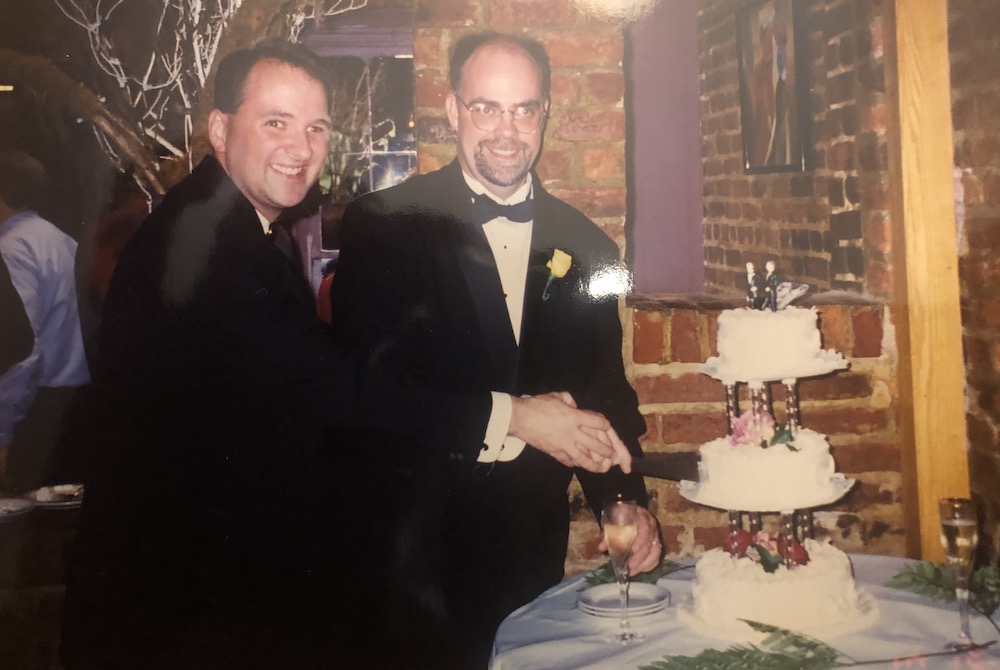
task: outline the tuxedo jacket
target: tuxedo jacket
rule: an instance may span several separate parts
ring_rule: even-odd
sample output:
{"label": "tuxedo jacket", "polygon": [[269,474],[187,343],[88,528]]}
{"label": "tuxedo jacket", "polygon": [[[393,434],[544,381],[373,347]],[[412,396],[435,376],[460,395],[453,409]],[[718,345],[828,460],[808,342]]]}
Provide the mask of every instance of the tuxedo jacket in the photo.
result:
{"label": "tuxedo jacket", "polygon": [[336,453],[327,440],[329,430],[353,411],[351,360],[334,347],[325,326],[316,316],[314,300],[302,275],[265,234],[256,213],[213,156],[207,158],[164,198],[131,239],[112,277],[103,315],[93,411],[97,428],[74,562],[68,587],[63,653],[66,668],[164,667],[173,668],[317,667],[296,659],[330,636],[327,631],[307,637],[329,609],[329,580],[342,551],[334,544]]}
{"label": "tuxedo jacket", "polygon": [[[495,261],[481,226],[471,225],[471,195],[456,161],[440,170],[361,198],[346,209],[342,225],[340,254],[332,289],[332,317],[339,336],[360,346],[369,357],[367,380],[380,386],[385,412],[404,416],[420,437],[402,440],[386,431],[365,437],[369,448],[390,468],[411,473],[410,494],[400,499],[396,530],[397,572],[408,586],[424,593],[460,634],[487,646],[503,617],[563,578],[570,514],[566,489],[576,473],[595,512],[604,496],[620,492],[646,500],[641,477],[625,475],[617,468],[601,476],[569,468],[530,446],[511,462],[477,463],[491,407],[491,390],[519,396],[569,390],[579,407],[604,413],[634,455],[641,454],[637,440],[646,428],[623,370],[617,296],[623,278],[616,245],[580,212],[547,193],[534,178],[535,204],[520,343],[515,341]],[[557,248],[573,257],[568,273],[547,283],[550,273],[546,265]]]}

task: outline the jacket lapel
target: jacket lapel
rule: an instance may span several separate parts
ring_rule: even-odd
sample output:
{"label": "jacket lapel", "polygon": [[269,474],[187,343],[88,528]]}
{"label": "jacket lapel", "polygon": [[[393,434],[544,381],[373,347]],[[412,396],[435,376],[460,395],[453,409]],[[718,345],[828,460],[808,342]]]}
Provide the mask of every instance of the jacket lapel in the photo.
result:
{"label": "jacket lapel", "polygon": [[534,195],[536,200],[530,252],[525,290],[518,362],[517,385],[519,392],[524,392],[526,385],[530,386],[530,377],[541,361],[535,359],[533,352],[546,351],[545,334],[554,327],[549,321],[557,311],[562,286],[555,282],[549,286],[549,299],[543,298],[550,272],[546,265],[551,258],[554,250],[559,246],[551,211],[547,206],[549,196],[536,184]]}

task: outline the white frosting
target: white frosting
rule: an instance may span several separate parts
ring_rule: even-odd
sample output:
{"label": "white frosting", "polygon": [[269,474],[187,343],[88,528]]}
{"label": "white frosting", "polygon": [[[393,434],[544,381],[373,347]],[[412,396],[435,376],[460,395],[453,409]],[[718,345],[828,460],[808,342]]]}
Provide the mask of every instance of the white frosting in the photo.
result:
{"label": "white frosting", "polygon": [[720,355],[708,359],[703,369],[707,374],[728,384],[739,382],[759,382],[811,377],[847,367],[847,361],[838,352],[822,350],[815,308],[789,307],[778,311],[745,309],[724,310],[718,317],[717,347]]}
{"label": "white frosting", "polygon": [[724,509],[752,511],[775,511],[799,509],[835,501],[845,493],[853,482],[836,473],[833,459],[825,436],[811,429],[799,428],[792,443],[794,451],[784,444],[771,445],[767,449],[750,445],[733,445],[729,437],[718,439],[700,446],[699,481],[696,487],[686,486],[687,491],[693,491],[697,501]]}
{"label": "white frosting", "polygon": [[740,636],[751,632],[750,628],[738,620],[748,619],[807,634],[840,634],[857,630],[873,623],[878,616],[874,601],[856,589],[850,561],[846,554],[829,544],[806,539],[803,544],[810,557],[808,564],[787,568],[781,564],[774,573],[766,573],[761,565],[746,557],[737,559],[721,549],[712,549],[698,561],[692,601],[688,607],[688,615],[711,632]]}

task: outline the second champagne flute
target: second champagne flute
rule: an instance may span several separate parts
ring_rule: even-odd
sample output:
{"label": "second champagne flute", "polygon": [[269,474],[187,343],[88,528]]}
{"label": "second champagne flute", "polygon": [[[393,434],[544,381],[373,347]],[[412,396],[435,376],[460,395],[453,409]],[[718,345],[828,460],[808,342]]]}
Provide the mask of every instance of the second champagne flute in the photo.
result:
{"label": "second champagne flute", "polygon": [[946,498],[939,501],[941,532],[940,538],[949,568],[956,577],[956,595],[959,603],[960,623],[960,631],[958,639],[946,645],[950,649],[963,649],[975,645],[971,636],[969,618],[969,583],[978,541],[978,529],[976,509],[972,500],[964,498]]}
{"label": "second champagne flute", "polygon": [[635,640],[642,639],[642,635],[631,630],[628,614],[628,586],[629,572],[628,561],[631,554],[632,546],[638,532],[638,509],[636,501],[615,496],[604,500],[601,517],[603,534],[619,588],[620,614],[619,630],[610,640],[615,643],[626,644]]}

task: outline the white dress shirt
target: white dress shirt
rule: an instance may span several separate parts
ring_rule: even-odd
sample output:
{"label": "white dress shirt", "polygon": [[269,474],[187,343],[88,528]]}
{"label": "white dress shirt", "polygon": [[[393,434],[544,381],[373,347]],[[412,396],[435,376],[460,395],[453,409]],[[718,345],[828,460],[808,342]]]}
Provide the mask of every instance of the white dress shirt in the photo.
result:
{"label": "white dress shirt", "polygon": [[[513,222],[504,217],[497,217],[482,225],[496,263],[515,340],[519,344],[524,298],[533,222]],[[492,395],[492,409],[484,438],[484,448],[478,456],[478,462],[510,461],[517,457],[525,447],[524,441],[508,434],[512,412],[512,400],[510,394],[493,391]],[[489,194],[479,182],[463,172],[463,176],[470,189],[477,195],[484,194],[503,205],[514,204],[524,201],[532,194],[532,182],[530,174],[523,185],[507,199],[501,201]]]}

